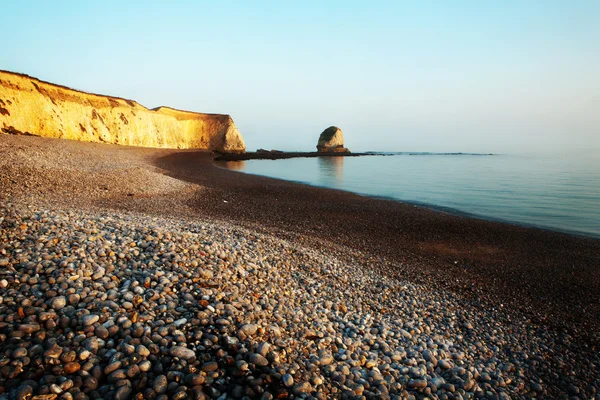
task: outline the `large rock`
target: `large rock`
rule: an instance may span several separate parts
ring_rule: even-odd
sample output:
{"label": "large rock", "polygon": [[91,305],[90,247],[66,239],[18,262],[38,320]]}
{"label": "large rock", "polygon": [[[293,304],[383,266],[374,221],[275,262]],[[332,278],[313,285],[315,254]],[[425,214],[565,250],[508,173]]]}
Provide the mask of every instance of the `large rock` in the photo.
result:
{"label": "large rock", "polygon": [[27,134],[39,136],[124,145],[163,148],[194,148],[222,152],[245,152],[245,144],[230,115],[196,113],[164,107],[149,109],[131,100],[81,92],[49,83],[24,75],[4,71],[0,71],[0,132],[12,134]]}
{"label": "large rock", "polygon": [[344,147],[344,141],[343,132],[339,127],[331,126],[322,132],[320,136],[318,141],[317,148],[318,152],[349,152],[349,150]]}

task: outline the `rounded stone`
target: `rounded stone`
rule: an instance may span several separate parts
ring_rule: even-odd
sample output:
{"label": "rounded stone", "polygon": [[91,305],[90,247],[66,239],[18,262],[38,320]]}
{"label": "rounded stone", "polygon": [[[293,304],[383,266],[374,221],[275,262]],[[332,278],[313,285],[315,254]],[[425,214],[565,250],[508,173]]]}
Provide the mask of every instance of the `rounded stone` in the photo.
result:
{"label": "rounded stone", "polygon": [[203,364],[201,368],[202,371],[207,372],[214,371],[218,369],[218,363],[214,361],[210,361]]}
{"label": "rounded stone", "polygon": [[269,362],[265,357],[257,353],[254,353],[250,355],[249,360],[250,363],[261,367],[268,366]]}
{"label": "rounded stone", "polygon": [[69,374],[73,374],[80,370],[81,367],[79,363],[75,362],[70,362],[66,364],[65,363],[64,369],[65,373]]}
{"label": "rounded stone", "polygon": [[169,352],[171,356],[180,358],[186,360],[192,359],[192,358],[196,357],[196,355],[194,351],[188,348],[181,346],[176,346],[171,348]]}
{"label": "rounded stone", "polygon": [[63,296],[58,296],[60,297],[56,297],[52,298],[49,302],[49,306],[53,309],[56,310],[60,310],[66,306],[67,302],[66,298]]}
{"label": "rounded stone", "polygon": [[18,400],[27,400],[31,399],[33,393],[33,389],[32,386],[28,385],[22,385],[18,387],[17,388],[15,392],[15,399]]}
{"label": "rounded stone", "polygon": [[154,380],[152,384],[152,389],[158,394],[162,394],[166,393],[168,384],[167,377],[164,375],[158,375]]}
{"label": "rounded stone", "polygon": [[284,376],[283,374],[282,380],[283,384],[287,387],[289,387],[293,386],[294,382],[294,380],[291,374],[285,374]]}
{"label": "rounded stone", "polygon": [[97,322],[99,320],[99,316],[97,315],[92,315],[85,315],[82,319],[83,326],[90,326]]}
{"label": "rounded stone", "polygon": [[309,382],[304,382],[297,385],[293,387],[293,393],[296,395],[300,395],[309,393],[312,391],[312,387]]}

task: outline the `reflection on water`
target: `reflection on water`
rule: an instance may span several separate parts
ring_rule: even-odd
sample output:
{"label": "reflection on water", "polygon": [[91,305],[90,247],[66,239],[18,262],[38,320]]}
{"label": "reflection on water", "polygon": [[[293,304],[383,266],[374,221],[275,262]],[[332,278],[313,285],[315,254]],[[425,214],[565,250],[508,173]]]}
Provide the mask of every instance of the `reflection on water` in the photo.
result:
{"label": "reflection on water", "polygon": [[335,183],[339,184],[343,182],[344,157],[332,156],[327,156],[325,157],[318,157],[319,170],[320,178],[324,184],[329,185]]}
{"label": "reflection on water", "polygon": [[215,164],[223,168],[226,168],[231,170],[242,171],[245,169],[245,161],[241,160],[243,161],[219,161]]}

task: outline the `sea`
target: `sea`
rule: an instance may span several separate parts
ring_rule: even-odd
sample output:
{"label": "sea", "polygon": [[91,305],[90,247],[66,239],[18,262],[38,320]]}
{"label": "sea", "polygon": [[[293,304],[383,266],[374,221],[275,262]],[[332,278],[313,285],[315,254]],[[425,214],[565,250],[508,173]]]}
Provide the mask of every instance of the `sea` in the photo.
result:
{"label": "sea", "polygon": [[412,152],[384,153],[372,152],[370,156],[299,158],[276,160],[253,160],[226,163],[226,167],[252,174],[298,182],[315,186],[342,190],[373,197],[389,199],[423,206],[450,213],[563,232],[588,237],[600,238],[600,155],[534,155]]}

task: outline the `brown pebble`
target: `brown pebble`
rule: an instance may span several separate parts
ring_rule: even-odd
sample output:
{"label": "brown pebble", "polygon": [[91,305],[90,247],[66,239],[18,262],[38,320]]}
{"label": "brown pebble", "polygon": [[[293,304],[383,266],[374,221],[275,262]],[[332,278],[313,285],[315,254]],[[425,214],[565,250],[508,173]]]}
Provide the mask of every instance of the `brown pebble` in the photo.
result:
{"label": "brown pebble", "polygon": [[81,367],[79,363],[75,362],[68,362],[64,367],[64,369],[65,373],[70,374],[72,374],[80,370]]}

